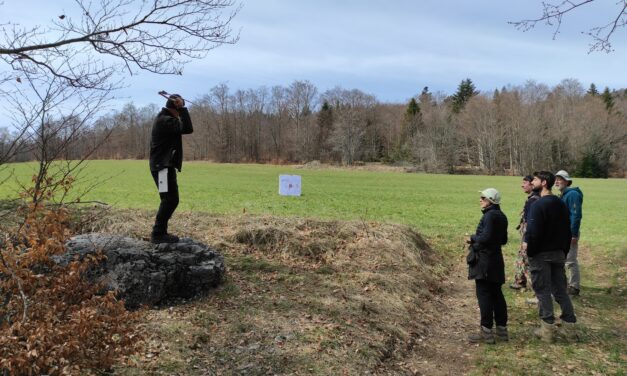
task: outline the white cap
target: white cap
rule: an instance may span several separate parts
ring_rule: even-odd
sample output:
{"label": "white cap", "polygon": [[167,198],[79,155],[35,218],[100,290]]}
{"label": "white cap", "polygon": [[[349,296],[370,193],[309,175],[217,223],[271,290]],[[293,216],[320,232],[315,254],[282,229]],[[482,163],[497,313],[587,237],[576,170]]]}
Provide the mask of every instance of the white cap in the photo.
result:
{"label": "white cap", "polygon": [[564,170],[559,170],[555,175],[557,178],[558,176],[560,177],[567,181],[572,181],[572,180],[568,173]]}
{"label": "white cap", "polygon": [[496,189],[492,188],[488,188],[482,191],[478,191],[481,193],[481,197],[485,197],[487,200],[493,204],[500,204],[501,196],[499,192]]}

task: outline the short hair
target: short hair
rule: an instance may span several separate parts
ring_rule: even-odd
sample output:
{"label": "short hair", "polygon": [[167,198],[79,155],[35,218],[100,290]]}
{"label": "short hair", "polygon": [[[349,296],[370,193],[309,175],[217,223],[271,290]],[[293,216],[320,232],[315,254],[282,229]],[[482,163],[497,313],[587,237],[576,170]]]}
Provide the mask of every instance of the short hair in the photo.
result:
{"label": "short hair", "polygon": [[523,177],[523,181],[531,182],[533,180],[533,176],[531,175],[527,175]]}
{"label": "short hair", "polygon": [[548,190],[551,190],[555,182],[555,175],[552,173],[548,171],[537,171],[533,173],[533,176],[539,178],[542,182],[542,180],[546,181],[546,185]]}

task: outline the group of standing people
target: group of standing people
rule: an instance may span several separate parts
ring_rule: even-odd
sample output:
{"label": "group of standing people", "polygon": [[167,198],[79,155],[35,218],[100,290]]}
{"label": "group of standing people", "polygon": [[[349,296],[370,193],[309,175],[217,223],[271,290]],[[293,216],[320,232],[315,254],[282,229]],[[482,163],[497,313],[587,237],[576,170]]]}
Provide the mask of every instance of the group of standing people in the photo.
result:
{"label": "group of standing people", "polygon": [[[539,171],[524,177],[521,187],[528,196],[522,211],[520,223],[517,227],[521,235],[521,245],[517,256],[515,280],[509,287],[517,290],[524,289],[530,283],[536,297],[541,324],[533,333],[545,342],[553,342],[558,329],[553,308],[553,297],[560,306],[561,311],[559,332],[568,340],[577,340],[575,327],[576,317],[570,297],[580,295],[580,277],[577,259],[579,232],[582,215],[583,194],[579,188],[571,187],[572,179],[566,171],[560,170],[556,174],[546,171]],[[474,235],[466,240],[469,245],[467,261],[469,266],[469,279],[474,279],[481,318],[479,332],[468,336],[471,343],[491,343],[508,340],[507,321],[507,305],[501,289],[505,281],[505,275],[502,248],[507,242],[507,218],[500,208],[501,196],[495,188],[489,188],[480,192],[480,204],[483,215]],[[560,191],[560,197],[555,196],[552,191],[554,186]]]}
{"label": "group of standing people", "polygon": [[[516,263],[516,274],[514,283],[509,286],[514,289],[526,288],[530,280],[537,299],[541,324],[534,334],[548,342],[552,342],[556,328],[553,306],[553,297],[561,307],[561,330],[567,339],[576,339],[575,324],[576,318],[569,294],[576,297],[580,292],[580,277],[577,259],[579,232],[582,214],[583,194],[579,188],[571,188],[572,180],[566,171],[561,170],[554,175],[547,171],[540,171],[523,178],[522,189],[528,196],[523,209],[519,226],[521,237],[521,245]],[[469,278],[476,281],[476,293],[480,310],[480,331],[468,337],[471,342],[495,343],[496,339],[503,341],[508,341],[507,320],[507,305],[501,289],[505,281],[505,275],[502,248],[508,241],[507,231],[508,219],[500,209],[501,195],[495,188],[489,188],[480,192],[480,204],[483,214],[475,234],[468,239],[469,249],[467,260],[469,267]],[[153,243],[175,243],[180,239],[168,232],[168,222],[179,203],[177,171],[181,171],[183,158],[182,135],[193,133],[193,126],[183,98],[176,93],[168,97],[166,105],[157,116],[152,129],[150,152],[150,171],[160,194],[160,204],[150,238]],[[560,199],[551,192],[554,184],[561,193]],[[571,276],[566,280],[565,267]]]}

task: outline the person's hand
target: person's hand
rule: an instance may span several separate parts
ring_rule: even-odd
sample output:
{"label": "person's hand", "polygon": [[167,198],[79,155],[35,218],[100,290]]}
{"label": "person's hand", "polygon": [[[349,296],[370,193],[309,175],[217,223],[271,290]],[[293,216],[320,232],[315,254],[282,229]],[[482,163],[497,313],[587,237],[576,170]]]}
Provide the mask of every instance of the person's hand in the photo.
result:
{"label": "person's hand", "polygon": [[578,237],[572,237],[571,240],[571,246],[577,246],[578,244]]}
{"label": "person's hand", "polygon": [[528,243],[524,242],[523,241],[522,246],[523,251],[526,251],[527,249],[527,244]]}

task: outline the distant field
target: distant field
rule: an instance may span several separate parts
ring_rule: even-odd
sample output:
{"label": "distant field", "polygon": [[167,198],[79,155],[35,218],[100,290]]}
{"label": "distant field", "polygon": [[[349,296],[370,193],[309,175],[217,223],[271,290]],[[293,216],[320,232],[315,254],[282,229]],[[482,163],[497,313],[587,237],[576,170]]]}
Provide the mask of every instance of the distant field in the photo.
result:
{"label": "distant field", "polygon": [[[480,217],[477,191],[487,187],[496,187],[503,195],[502,207],[510,221],[511,248],[513,253],[518,236],[514,229],[525,197],[519,187],[520,177],[482,176],[464,176],[362,171],[343,169],[302,169],[286,166],[186,162],[179,177],[181,202],[178,210],[227,214],[251,213],[311,217],[326,219],[350,219],[404,223],[414,226],[435,244],[453,248],[464,233],[473,231]],[[592,247],[601,247],[606,251],[626,252],[627,244],[627,198],[627,179],[575,179],[575,185],[581,187],[584,193],[584,218],[582,226],[582,241]],[[84,173],[83,182],[109,178],[86,195],[82,200],[99,200],[120,208],[156,209],[159,200],[145,161],[92,161]],[[0,172],[0,182],[11,172],[16,175],[0,186],[0,198],[16,197],[18,188],[14,180],[29,181],[35,164],[15,164]],[[303,180],[303,195],[299,197],[283,197],[278,195],[278,174],[299,174]],[[87,184],[78,182],[77,189]]]}

